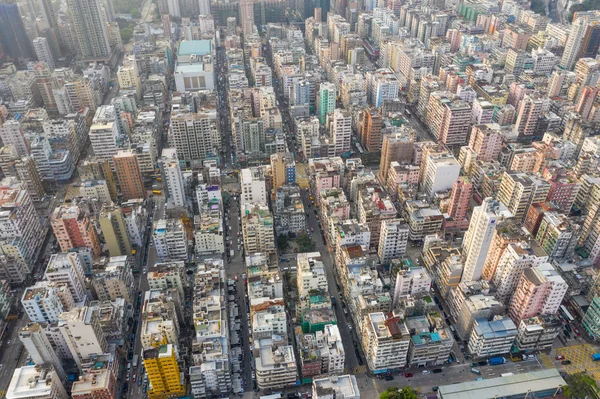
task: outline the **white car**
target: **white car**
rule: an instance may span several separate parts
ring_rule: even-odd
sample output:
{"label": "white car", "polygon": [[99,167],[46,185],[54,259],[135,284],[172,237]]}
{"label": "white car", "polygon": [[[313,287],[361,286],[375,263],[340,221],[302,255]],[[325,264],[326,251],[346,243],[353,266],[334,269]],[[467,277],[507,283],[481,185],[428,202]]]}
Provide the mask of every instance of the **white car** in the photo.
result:
{"label": "white car", "polygon": [[428,370],[423,370],[422,373],[423,374],[428,375],[426,374],[430,374],[430,371]]}

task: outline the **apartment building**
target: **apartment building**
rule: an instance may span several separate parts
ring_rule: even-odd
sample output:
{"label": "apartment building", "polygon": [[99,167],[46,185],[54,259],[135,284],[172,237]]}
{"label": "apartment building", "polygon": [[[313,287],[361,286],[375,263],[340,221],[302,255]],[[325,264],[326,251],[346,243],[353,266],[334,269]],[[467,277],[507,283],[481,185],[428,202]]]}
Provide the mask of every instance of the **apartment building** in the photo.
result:
{"label": "apartment building", "polygon": [[160,169],[163,180],[166,184],[165,189],[167,197],[167,207],[170,208],[177,207],[181,208],[186,206],[185,189],[183,178],[176,149],[166,148],[162,150],[162,155],[159,161]]}
{"label": "apartment building", "polygon": [[258,167],[242,169],[241,171],[240,186],[241,184],[240,207],[241,209],[245,209],[247,204],[256,203],[267,203],[267,195],[266,180],[264,168]]}
{"label": "apartment building", "polygon": [[261,389],[279,389],[294,386],[298,377],[296,362],[293,346],[289,345],[272,346],[265,343],[260,342],[255,349],[255,364],[257,385]]}
{"label": "apartment building", "polygon": [[176,294],[175,298],[169,296],[166,290],[151,289],[145,292],[143,301],[142,312],[142,324],[140,332],[140,341],[143,347],[153,347],[157,348],[162,345],[169,344],[177,345],[179,342],[179,320],[176,309],[176,304],[179,299],[177,291],[174,290]]}
{"label": "apartment building", "polygon": [[312,385],[312,397],[316,399],[333,399],[337,398],[352,399],[360,399],[360,391],[355,375],[341,375],[339,376],[314,379]]}
{"label": "apartment building", "polygon": [[382,221],[397,218],[397,211],[393,203],[388,196],[384,193],[382,189],[378,187],[365,187],[359,190],[358,195],[357,213],[358,213],[360,222],[367,224],[371,233],[371,238],[370,247],[376,250],[380,242],[380,231]]}
{"label": "apartment building", "polygon": [[415,316],[406,318],[406,326],[411,333],[410,344],[408,355],[408,363],[411,367],[420,366],[432,366],[444,364],[447,360],[454,344],[454,340],[449,329],[445,325],[439,314],[430,313],[425,316]]}
{"label": "apartment building", "polygon": [[115,172],[121,193],[125,200],[144,198],[146,197],[146,191],[142,177],[138,161],[137,156],[131,149],[126,151],[120,151],[115,155],[113,155],[113,163],[115,168]]}
{"label": "apartment building", "polygon": [[394,259],[400,259],[405,254],[408,243],[409,231],[409,226],[403,219],[385,219],[381,220],[379,242],[377,251],[379,259],[382,264],[388,263]]}
{"label": "apartment building", "polygon": [[361,342],[368,366],[371,372],[383,372],[394,369],[401,368],[406,366],[410,340],[410,335],[409,330],[403,320],[398,316],[381,312],[377,312],[366,315],[361,332]]}
{"label": "apartment building", "polygon": [[70,397],[65,388],[61,380],[56,373],[53,366],[49,365],[33,365],[29,366],[25,366],[15,369],[5,394],[7,399],[35,398],[38,399],[67,399]]}
{"label": "apartment building", "polygon": [[84,366],[81,374],[79,380],[73,383],[71,391],[71,397],[75,399],[98,398],[117,399],[117,374],[118,362],[113,361],[112,355],[107,354],[98,357]]}
{"label": "apartment building", "polygon": [[59,338],[65,346],[65,348],[76,362],[77,366],[81,368],[84,363],[94,356],[103,354],[107,351],[108,345],[100,322],[98,313],[94,307],[77,307],[68,312],[64,312],[59,316],[59,320],[57,325],[58,329]]}
{"label": "apartment building", "polygon": [[73,298],[76,302],[82,302],[86,297],[86,293],[85,274],[83,266],[83,262],[79,254],[75,253],[59,253],[51,256],[45,271],[44,277],[47,281],[59,284],[65,284],[70,291]]}
{"label": "apartment building", "polygon": [[422,178],[425,191],[432,197],[436,193],[452,189],[454,183],[459,176],[461,167],[460,165],[453,155],[449,153],[443,154],[431,154],[423,159],[424,167],[424,174],[420,177]]}
{"label": "apartment building", "polygon": [[544,263],[530,268],[525,269],[520,277],[508,309],[508,314],[518,326],[521,320],[536,316],[549,314],[553,315],[557,313],[569,286],[562,277],[552,265],[548,263]]}
{"label": "apartment building", "polygon": [[434,234],[442,230],[442,227],[444,219],[443,215],[436,206],[435,207],[424,201],[418,200],[409,200],[404,202],[403,216],[405,220],[407,220],[409,227],[409,240],[423,240],[427,235]]}
{"label": "apartment building", "polygon": [[143,349],[142,354],[143,361],[149,381],[148,396],[151,399],[160,399],[172,396],[181,396],[185,394],[185,386],[178,363],[176,349],[174,345],[169,344],[162,345],[157,348],[152,347]]}
{"label": "apartment building", "polygon": [[316,198],[320,197],[323,190],[330,188],[338,188],[340,187],[344,170],[344,163],[340,157],[333,157],[329,158],[312,158],[308,160],[308,173],[312,189]]}
{"label": "apartment building", "polygon": [[121,208],[113,204],[103,204],[99,217],[99,222],[104,238],[105,245],[108,249],[110,256],[129,256],[132,252],[132,244],[128,234],[127,225],[123,214]]}
{"label": "apartment building", "polygon": [[147,277],[149,288],[153,290],[161,290],[176,289],[180,298],[180,303],[184,297],[184,288],[186,284],[185,264],[184,261],[170,261],[172,262],[157,263],[151,268],[147,274]]}
{"label": "apartment building", "polygon": [[486,319],[475,319],[468,344],[468,350],[473,359],[486,358],[509,353],[516,337],[518,333],[517,327],[511,319],[503,316],[495,316],[491,322]]}
{"label": "apartment building", "polygon": [[260,252],[270,253],[275,252],[273,216],[265,203],[248,203],[243,211],[242,220],[242,230],[245,250],[248,254]]}
{"label": "apartment building", "polygon": [[542,315],[521,320],[518,328],[518,332],[515,341],[515,347],[522,351],[542,351],[547,350],[552,347],[557,337],[560,333],[563,325],[560,319],[555,315]]}
{"label": "apartment building", "polygon": [[132,258],[125,256],[117,257],[104,257],[95,262],[93,266],[93,276],[91,280],[92,287],[99,301],[114,301],[122,297],[127,303],[132,303],[133,299],[133,289],[134,283],[132,271]]}
{"label": "apartment building", "polygon": [[415,267],[417,268],[399,269],[396,275],[393,296],[393,305],[396,306],[403,298],[412,297],[421,294],[428,294],[431,287],[431,278],[423,267]]}
{"label": "apartment building", "polygon": [[[41,281],[30,287],[26,288],[21,299],[21,303],[31,322],[46,323],[57,322],[60,314],[65,311],[70,309],[74,304],[72,296],[68,289],[64,290],[65,287],[58,287],[53,283],[49,283],[45,281]],[[65,305],[70,305],[66,310],[62,300],[66,301]],[[61,288],[66,292],[60,293],[58,292]]]}
{"label": "apartment building", "polygon": [[66,252],[74,248],[78,248],[83,247],[90,248],[95,256],[99,256],[101,252],[100,240],[89,214],[81,207],[77,205],[60,205],[53,212],[50,221],[52,229],[57,241],[61,248],[61,251]]}
{"label": "apartment building", "polygon": [[530,206],[535,203],[540,203],[545,201],[550,190],[550,185],[547,181],[532,174],[508,172],[504,172],[498,192],[497,200],[506,206],[516,219],[520,220],[524,219]]}
{"label": "apartment building", "polygon": [[567,258],[573,254],[579,237],[580,226],[575,224],[565,215],[554,212],[548,212],[544,214],[537,231],[536,240],[548,255],[550,259],[563,259]]}
{"label": "apartment building", "polygon": [[180,219],[162,219],[153,223],[153,239],[160,262],[183,260],[184,261],[188,261],[188,247],[186,227],[185,227]]}
{"label": "apartment building", "polygon": [[400,164],[407,164],[412,163],[413,159],[415,136],[415,131],[409,128],[389,134],[384,134],[382,148],[379,173],[378,175],[381,182],[386,182],[388,179],[388,175],[391,162],[397,162]]}

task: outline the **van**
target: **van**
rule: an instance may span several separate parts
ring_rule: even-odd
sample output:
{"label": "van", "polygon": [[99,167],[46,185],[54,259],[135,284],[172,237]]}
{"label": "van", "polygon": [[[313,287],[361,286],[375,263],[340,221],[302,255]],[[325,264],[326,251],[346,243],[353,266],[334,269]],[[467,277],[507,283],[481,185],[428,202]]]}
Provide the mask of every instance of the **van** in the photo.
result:
{"label": "van", "polygon": [[481,371],[480,370],[475,368],[471,368],[471,372],[472,372],[479,375],[481,374]]}

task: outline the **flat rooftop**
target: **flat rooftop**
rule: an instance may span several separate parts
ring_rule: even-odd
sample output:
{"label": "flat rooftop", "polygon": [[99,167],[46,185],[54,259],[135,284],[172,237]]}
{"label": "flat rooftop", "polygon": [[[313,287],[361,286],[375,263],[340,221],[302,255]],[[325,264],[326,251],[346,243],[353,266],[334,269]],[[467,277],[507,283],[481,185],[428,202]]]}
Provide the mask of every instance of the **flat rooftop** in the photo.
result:
{"label": "flat rooftop", "polygon": [[543,370],[509,376],[442,386],[439,387],[438,398],[443,399],[489,399],[501,397],[515,397],[519,395],[524,395],[528,393],[534,394],[538,392],[555,390],[562,386],[568,385],[556,369],[550,369],[548,370]]}

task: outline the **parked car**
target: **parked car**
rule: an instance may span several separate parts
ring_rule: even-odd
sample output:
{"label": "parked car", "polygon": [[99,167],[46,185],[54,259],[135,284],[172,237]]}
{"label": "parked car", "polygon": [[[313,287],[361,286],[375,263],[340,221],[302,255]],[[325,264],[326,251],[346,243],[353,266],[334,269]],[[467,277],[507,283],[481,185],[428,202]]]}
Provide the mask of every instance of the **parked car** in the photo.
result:
{"label": "parked car", "polygon": [[422,374],[426,375],[430,374],[430,371],[428,370],[424,370],[423,369]]}
{"label": "parked car", "polygon": [[437,368],[439,369],[435,369],[434,368],[433,373],[442,373],[443,371],[444,370]]}
{"label": "parked car", "polygon": [[570,365],[572,362],[569,360],[564,360],[560,363],[563,365]]}
{"label": "parked car", "polygon": [[393,375],[386,375],[385,378],[386,381],[390,381],[395,379],[394,378]]}
{"label": "parked car", "polygon": [[556,356],[555,359],[558,360],[564,360],[565,358],[564,356],[560,355],[561,356]]}
{"label": "parked car", "polygon": [[414,374],[412,373],[406,373],[403,375],[407,378],[415,377],[414,376]]}

